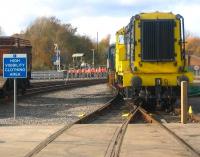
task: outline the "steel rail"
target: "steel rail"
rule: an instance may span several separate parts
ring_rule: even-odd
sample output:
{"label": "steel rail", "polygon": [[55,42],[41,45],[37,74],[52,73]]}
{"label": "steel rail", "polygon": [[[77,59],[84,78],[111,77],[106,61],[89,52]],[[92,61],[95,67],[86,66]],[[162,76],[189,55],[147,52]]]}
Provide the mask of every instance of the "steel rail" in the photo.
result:
{"label": "steel rail", "polygon": [[106,152],[104,157],[119,157],[120,152],[122,144],[128,125],[133,118],[135,116],[139,109],[139,106],[135,107],[135,109],[131,110],[128,117],[126,121],[122,123],[122,125],[118,128],[113,137],[111,140],[111,141]]}
{"label": "steel rail", "polygon": [[71,124],[67,124],[63,127],[57,131],[52,134],[48,137],[42,141],[33,149],[24,156],[25,157],[32,157],[36,155],[37,154],[49,144],[53,141],[59,136],[64,133],[67,129],[71,128],[74,124],[80,124],[88,120],[89,119],[94,117],[94,115],[98,114],[111,106],[113,102],[117,100],[118,99],[118,95],[116,95],[116,96],[106,103],[103,105],[105,106],[103,106],[91,113],[72,123]]}
{"label": "steel rail", "polygon": [[[48,82],[37,82],[33,83],[32,87],[26,89],[25,93],[21,94],[18,94],[18,98],[21,99],[26,97],[29,96],[36,94],[45,93],[60,90],[74,88],[83,87],[91,85],[94,85],[102,83],[106,83],[106,79],[93,79],[91,80],[80,80],[64,81],[60,81],[56,83]],[[8,97],[9,98],[5,99],[9,101],[13,99],[13,92],[14,91],[10,92]],[[0,98],[1,101],[4,98]]]}
{"label": "steel rail", "polygon": [[34,86],[31,88],[27,89],[24,95],[21,95],[21,97],[28,96],[35,94],[43,93],[47,92],[51,92],[52,91],[72,88],[78,87],[82,87],[90,85],[94,85],[99,83],[103,83],[106,81],[102,79],[98,80],[86,80],[80,81],[64,82],[58,82],[54,84],[53,85],[51,81],[48,86],[47,82],[46,84],[45,82],[44,87],[41,83],[40,87],[34,87]]}
{"label": "steel rail", "polygon": [[58,80],[54,81],[50,80],[44,81],[31,82],[31,87],[33,87],[44,86],[52,84],[52,85],[55,84],[61,84],[70,83],[85,82],[91,80],[102,80],[106,82],[106,79],[84,79],[70,80],[66,80],[62,79],[64,80]]}
{"label": "steel rail", "polygon": [[157,124],[158,125],[162,128],[175,139],[177,140],[177,142],[187,149],[191,154],[192,157],[200,157],[200,153],[197,151],[189,144],[183,139],[180,137],[174,132],[165,125],[163,124],[158,120],[150,114],[148,114],[148,112],[141,107],[139,107],[139,110],[140,112],[148,122]]}

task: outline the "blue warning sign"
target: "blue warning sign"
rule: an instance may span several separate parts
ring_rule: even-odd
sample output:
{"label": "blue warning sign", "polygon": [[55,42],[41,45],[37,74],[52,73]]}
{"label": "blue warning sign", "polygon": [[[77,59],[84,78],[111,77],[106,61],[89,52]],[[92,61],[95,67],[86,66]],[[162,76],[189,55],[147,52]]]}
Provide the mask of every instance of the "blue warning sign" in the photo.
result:
{"label": "blue warning sign", "polygon": [[3,77],[6,78],[26,78],[27,76],[27,55],[25,54],[3,54]]}

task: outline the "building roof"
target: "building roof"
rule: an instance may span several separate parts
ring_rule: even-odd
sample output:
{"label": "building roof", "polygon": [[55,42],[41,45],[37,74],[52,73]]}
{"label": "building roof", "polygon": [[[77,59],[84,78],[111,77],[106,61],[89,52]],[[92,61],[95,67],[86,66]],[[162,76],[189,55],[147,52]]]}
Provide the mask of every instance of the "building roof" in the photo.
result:
{"label": "building roof", "polygon": [[8,36],[0,36],[0,44],[1,48],[2,46],[6,47],[4,46],[12,47],[10,46],[23,47],[32,47],[30,41],[28,40],[16,37]]}
{"label": "building roof", "polygon": [[84,55],[84,53],[76,53],[71,56],[73,57],[83,57]]}

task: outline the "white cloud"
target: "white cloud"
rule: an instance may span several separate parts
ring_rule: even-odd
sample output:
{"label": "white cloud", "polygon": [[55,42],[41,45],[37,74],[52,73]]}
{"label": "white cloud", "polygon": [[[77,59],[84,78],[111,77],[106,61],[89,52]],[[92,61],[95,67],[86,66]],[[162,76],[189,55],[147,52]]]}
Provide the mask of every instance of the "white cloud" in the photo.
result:
{"label": "white cloud", "polygon": [[118,30],[127,24],[128,24],[130,18],[128,17],[114,17],[104,16],[101,16],[97,17],[82,17],[75,19],[74,19],[69,22],[73,24],[71,25],[77,26],[78,30],[79,33],[82,34],[88,35],[94,40],[96,40],[97,33],[98,31],[99,39],[105,38],[104,37],[109,34],[111,35],[111,41],[114,42],[115,40],[115,34],[117,30]]}
{"label": "white cloud", "polygon": [[183,4],[179,5],[174,8],[174,12],[176,11],[177,14],[181,14],[184,17],[185,21],[185,29],[190,31],[198,35],[199,37],[200,35],[200,20],[199,16],[200,10],[200,4],[190,4],[188,5]]}
{"label": "white cloud", "polygon": [[11,35],[14,33],[19,33],[19,32],[27,27],[27,23],[30,22],[31,18],[39,16],[47,16],[53,13],[53,10],[49,7],[44,6],[46,5],[40,5],[40,1],[38,0],[26,1],[28,0],[16,0],[18,1],[12,0],[0,0],[0,5],[1,3],[0,9],[0,13],[1,25],[6,35]]}
{"label": "white cloud", "polygon": [[[81,34],[89,35],[92,39],[96,40],[96,33],[99,32],[99,39],[104,38],[107,34],[111,34],[112,40],[113,42],[115,39],[115,32],[120,28],[128,24],[133,12],[135,12],[135,8],[139,9],[146,12],[154,10],[167,11],[172,11],[177,14],[178,13],[185,17],[185,21],[186,29],[192,32],[194,32],[200,35],[200,31],[199,27],[200,23],[199,13],[200,9],[200,2],[192,0],[188,4],[187,1],[169,0],[162,0],[164,1],[156,0],[112,0],[108,1],[100,0],[83,0],[80,4],[75,1],[73,6],[73,1],[68,0],[66,3],[65,0],[60,0],[56,1],[52,0],[0,0],[0,17],[1,21],[0,25],[3,29],[6,35],[11,35],[14,33],[18,33],[26,28],[30,23],[33,20],[39,16],[55,16],[62,20],[63,22],[68,23],[70,22],[74,26],[78,28],[78,32]],[[101,4],[109,4],[110,10],[113,10],[112,6],[116,4],[123,7],[121,8],[120,6],[116,12],[118,15],[113,14],[112,16],[109,12],[109,8],[105,11],[101,6]],[[133,10],[127,10],[126,12],[126,7],[131,8],[132,5]],[[92,14],[94,10],[97,10],[96,14]],[[120,9],[124,11],[122,16],[120,10]],[[69,2],[72,2],[67,5],[65,5]]]}
{"label": "white cloud", "polygon": [[[147,1],[146,0],[118,0],[121,5],[126,5],[129,6],[129,5],[140,5],[141,4],[147,3]],[[148,3],[149,3],[149,2]]]}
{"label": "white cloud", "polygon": [[[134,6],[138,7],[137,6],[145,5],[149,5],[150,6],[156,4],[165,4],[167,2],[169,5],[171,1],[172,2],[173,2],[176,0],[116,0],[120,3],[119,4],[126,6],[131,6],[129,5]],[[155,5],[154,7],[156,7]]]}
{"label": "white cloud", "polygon": [[[96,17],[88,16],[83,16],[85,17],[80,17],[72,20],[69,22],[78,27],[78,31],[79,33],[88,35],[94,40],[96,40],[96,35],[97,31],[99,33],[99,37],[100,39],[104,37],[108,34],[111,34],[111,41],[114,42],[115,40],[115,35],[116,31],[123,27],[127,25],[131,17],[127,16],[128,17],[100,16]],[[197,34],[198,35],[200,35],[200,31],[199,27],[200,21],[199,14],[200,8],[200,4],[191,4],[186,6],[185,4],[180,3],[180,4],[173,7],[167,7],[162,11],[168,12],[172,11],[175,14],[181,14],[185,19],[185,26],[186,30],[188,30]],[[152,11],[154,10],[148,9],[150,10],[146,10],[146,12]],[[136,0],[132,0],[128,2],[133,2]]]}

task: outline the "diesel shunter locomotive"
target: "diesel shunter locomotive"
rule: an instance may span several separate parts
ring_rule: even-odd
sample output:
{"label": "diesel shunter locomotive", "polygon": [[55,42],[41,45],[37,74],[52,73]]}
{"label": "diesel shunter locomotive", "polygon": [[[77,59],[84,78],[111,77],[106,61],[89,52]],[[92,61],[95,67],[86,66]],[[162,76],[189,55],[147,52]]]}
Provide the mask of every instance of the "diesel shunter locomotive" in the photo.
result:
{"label": "diesel shunter locomotive", "polygon": [[185,48],[184,25],[184,18],[178,14],[158,12],[153,12],[151,13],[141,13],[132,17],[129,24],[125,27],[121,28],[116,34],[116,44],[110,47],[108,55],[108,60],[109,82],[119,90],[123,94],[125,98],[131,98],[136,102],[141,101],[145,104],[150,106],[168,109],[172,108],[180,94],[180,85],[181,81],[188,81],[190,84],[193,80],[193,77],[191,73],[186,70],[187,62]]}

